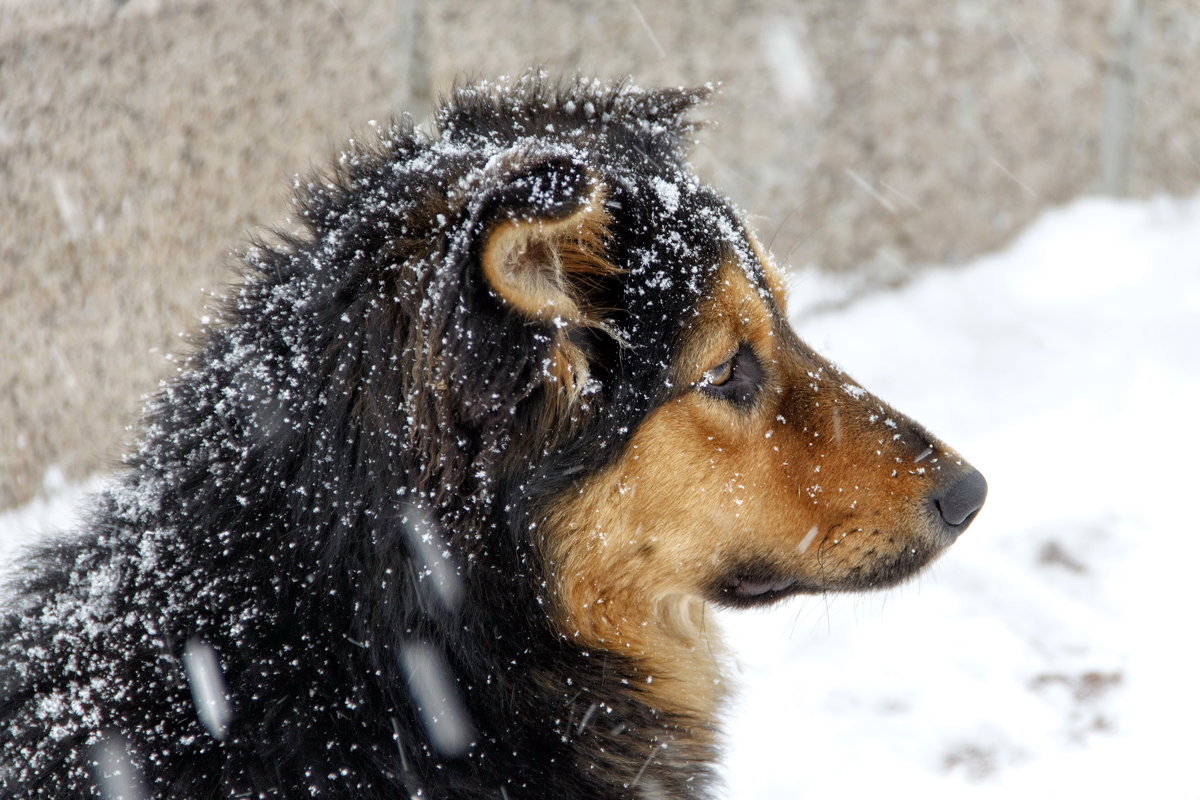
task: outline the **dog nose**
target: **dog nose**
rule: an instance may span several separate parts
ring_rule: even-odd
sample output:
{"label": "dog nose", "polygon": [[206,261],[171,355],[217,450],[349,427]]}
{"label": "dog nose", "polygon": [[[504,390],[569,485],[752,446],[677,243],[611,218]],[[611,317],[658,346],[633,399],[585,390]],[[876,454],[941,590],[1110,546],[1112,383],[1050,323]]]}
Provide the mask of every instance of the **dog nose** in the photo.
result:
{"label": "dog nose", "polygon": [[945,524],[951,528],[956,536],[966,529],[984,503],[987,493],[987,482],[980,472],[972,468],[935,493],[931,499]]}

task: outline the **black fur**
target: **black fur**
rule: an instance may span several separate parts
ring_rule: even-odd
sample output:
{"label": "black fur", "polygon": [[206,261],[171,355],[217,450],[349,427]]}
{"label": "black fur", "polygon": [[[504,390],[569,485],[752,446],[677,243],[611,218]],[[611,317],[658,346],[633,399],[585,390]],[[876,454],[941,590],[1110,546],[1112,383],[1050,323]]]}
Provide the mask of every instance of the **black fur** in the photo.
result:
{"label": "black fur", "polygon": [[[397,121],[368,146],[354,145],[331,175],[298,187],[303,233],[245,255],[245,279],[149,408],[140,445],[112,489],[98,496],[82,533],[46,544],[20,567],[0,622],[0,783],[5,797],[90,798],[121,784],[102,777],[126,761],[148,797],[627,798],[651,787],[665,797],[710,795],[711,767],[666,747],[703,721],[667,717],[639,693],[637,669],[612,653],[585,652],[554,630],[546,615],[545,572],[531,535],[549,506],[577,480],[616,458],[638,421],[677,390],[666,378],[679,337],[724,250],[744,246],[728,204],[692,179],[682,156],[693,127],[683,116],[705,92],[575,83],[558,87],[526,78],[509,85],[462,87],[442,108],[432,137]],[[608,258],[624,272],[587,288],[616,335],[581,328],[568,333],[591,362],[593,382],[569,419],[550,425],[544,363],[557,330],[513,315],[488,287],[477,265],[482,236],[500,218],[561,216],[579,205],[591,175],[604,181],[613,222]],[[218,656],[234,714],[221,739],[199,722],[180,657],[189,642],[207,644]],[[406,653],[434,653],[466,714],[446,743],[405,673]],[[678,189],[678,204],[654,188],[661,180]]]}

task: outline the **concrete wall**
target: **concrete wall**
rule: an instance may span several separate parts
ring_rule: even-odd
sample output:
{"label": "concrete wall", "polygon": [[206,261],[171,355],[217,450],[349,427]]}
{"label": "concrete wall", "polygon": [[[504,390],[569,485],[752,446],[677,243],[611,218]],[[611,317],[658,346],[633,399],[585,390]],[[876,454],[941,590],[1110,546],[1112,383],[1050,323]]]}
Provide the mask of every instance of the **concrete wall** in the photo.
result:
{"label": "concrete wall", "polygon": [[[165,359],[203,309],[202,286],[216,292],[232,278],[229,255],[255,227],[284,220],[291,175],[325,163],[348,135],[401,106],[421,119],[456,76],[522,72],[530,64],[607,76],[633,75],[641,84],[723,82],[723,92],[705,114],[716,122],[694,155],[698,170],[741,204],[780,257],[795,265],[854,271],[873,283],[900,281],[923,264],[955,262],[1002,244],[1041,209],[1100,187],[1102,131],[1119,31],[1109,30],[1124,0],[896,0],[884,4],[849,0],[718,0],[575,2],[563,0],[306,0],[176,0],[0,0],[0,507],[30,497],[51,465],[78,476],[114,463],[140,401],[172,367]],[[1194,191],[1200,180],[1200,97],[1197,93],[1200,12],[1190,0],[1160,0],[1145,8],[1134,70],[1128,185],[1134,194]]]}

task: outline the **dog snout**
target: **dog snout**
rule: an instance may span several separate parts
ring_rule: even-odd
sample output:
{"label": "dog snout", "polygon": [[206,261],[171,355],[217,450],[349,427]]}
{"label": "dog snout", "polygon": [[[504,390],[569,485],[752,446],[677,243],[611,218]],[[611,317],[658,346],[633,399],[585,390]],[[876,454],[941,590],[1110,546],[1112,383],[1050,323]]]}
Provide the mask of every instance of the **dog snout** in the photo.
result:
{"label": "dog snout", "polygon": [[958,537],[971,523],[984,504],[987,494],[987,482],[983,475],[973,468],[969,468],[964,472],[960,473],[936,488],[931,496],[930,501],[945,532],[952,540]]}

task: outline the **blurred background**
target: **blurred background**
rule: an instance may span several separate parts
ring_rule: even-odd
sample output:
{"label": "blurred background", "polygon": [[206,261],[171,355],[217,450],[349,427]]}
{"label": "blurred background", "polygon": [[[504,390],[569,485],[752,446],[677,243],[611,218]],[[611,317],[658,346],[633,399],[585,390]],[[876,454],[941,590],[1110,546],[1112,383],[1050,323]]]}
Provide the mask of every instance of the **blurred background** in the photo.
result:
{"label": "blurred background", "polygon": [[400,110],[421,121],[456,78],[519,73],[530,65],[607,77],[633,76],[642,85],[720,82],[721,92],[703,113],[717,124],[703,134],[694,159],[699,172],[740,204],[780,260],[788,265],[851,273],[866,286],[903,283],[926,264],[955,264],[1004,244],[1042,210],[1085,193],[1189,193],[1200,181],[1200,70],[1200,9],[1193,0],[898,0],[884,4],[833,0],[606,0],[238,0],[0,0],[0,508],[31,498],[51,464],[75,478],[113,463],[142,396],[171,368],[164,359],[202,311],[201,289],[221,292],[233,253],[256,227],[285,219],[292,177],[327,163],[349,136]]}

